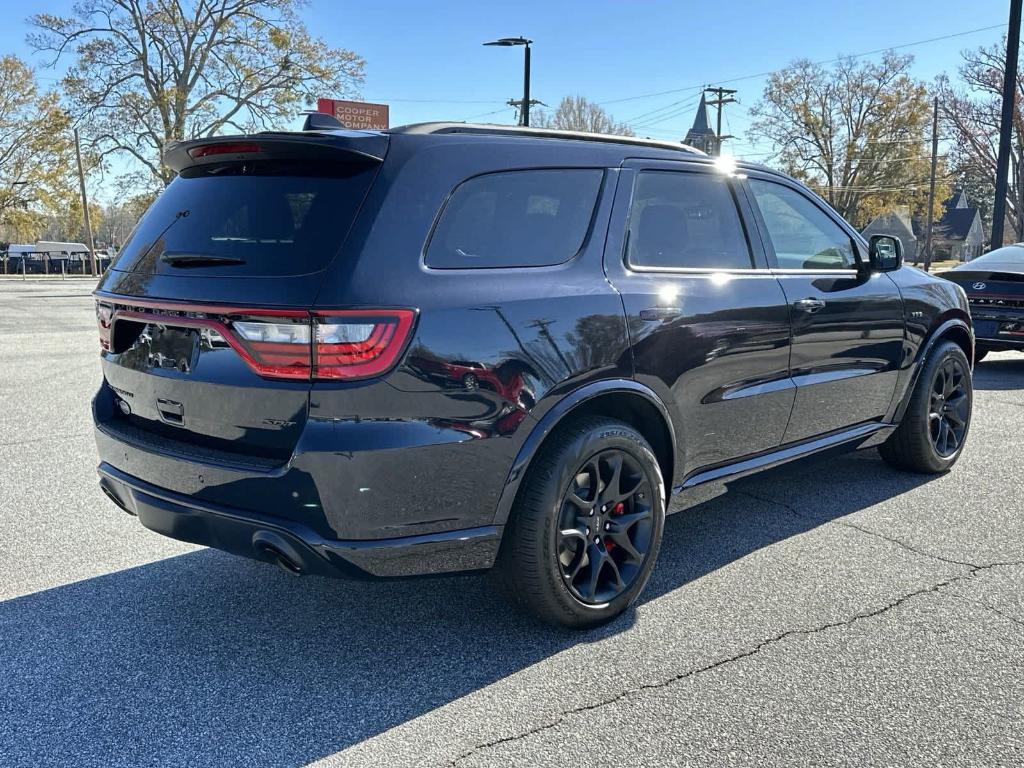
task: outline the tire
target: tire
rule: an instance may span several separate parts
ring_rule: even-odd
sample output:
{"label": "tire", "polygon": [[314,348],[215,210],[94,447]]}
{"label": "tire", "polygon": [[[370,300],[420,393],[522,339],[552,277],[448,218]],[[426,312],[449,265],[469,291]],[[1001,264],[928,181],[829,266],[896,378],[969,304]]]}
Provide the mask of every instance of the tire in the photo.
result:
{"label": "tire", "polygon": [[900,424],[891,436],[878,448],[882,456],[892,466],[914,472],[932,474],[944,472],[950,469],[960,456],[970,425],[973,396],[970,365],[962,349],[950,340],[938,343],[927,360],[915,386],[909,405]]}
{"label": "tire", "polygon": [[989,354],[989,350],[985,349],[981,349],[975,348],[974,359],[975,364],[979,363]]}
{"label": "tire", "polygon": [[[665,488],[658,462],[647,440],[629,425],[601,416],[585,416],[566,424],[547,439],[531,464],[512,509],[494,571],[495,581],[508,600],[516,607],[548,623],[574,629],[591,628],[610,621],[633,604],[647,584],[659,552],[665,516]],[[619,474],[615,475],[616,458],[621,458]]]}

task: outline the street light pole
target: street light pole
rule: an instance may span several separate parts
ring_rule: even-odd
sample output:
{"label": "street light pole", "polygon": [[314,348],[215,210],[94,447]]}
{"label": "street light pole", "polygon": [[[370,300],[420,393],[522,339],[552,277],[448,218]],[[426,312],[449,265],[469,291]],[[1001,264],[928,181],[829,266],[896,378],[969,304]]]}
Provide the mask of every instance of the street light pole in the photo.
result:
{"label": "street light pole", "polygon": [[[530,93],[531,69],[531,45],[533,41],[522,37],[502,38],[484,43],[485,46],[499,46],[506,47],[524,45],[524,75],[523,98],[519,104],[520,110],[519,124],[527,128],[530,124],[530,108],[534,102],[531,100]],[[510,104],[515,105],[516,101],[509,101]]]}
{"label": "street light pole", "polygon": [[523,103],[521,111],[521,122],[524,127],[529,127],[530,123],[530,91],[531,69],[531,54],[530,41],[526,41],[524,48],[524,74]]}

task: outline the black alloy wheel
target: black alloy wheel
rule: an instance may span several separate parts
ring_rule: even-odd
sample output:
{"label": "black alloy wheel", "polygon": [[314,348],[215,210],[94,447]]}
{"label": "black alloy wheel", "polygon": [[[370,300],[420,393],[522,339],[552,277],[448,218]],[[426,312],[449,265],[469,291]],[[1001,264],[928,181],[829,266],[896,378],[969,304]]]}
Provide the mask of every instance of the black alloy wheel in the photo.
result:
{"label": "black alloy wheel", "polygon": [[660,547],[666,511],[666,492],[659,461],[647,440],[633,426],[605,416],[587,415],[571,420],[554,431],[531,461],[506,524],[493,574],[498,586],[513,605],[549,623],[575,629],[595,627],[614,619],[636,601],[650,578]]}
{"label": "black alloy wheel", "polygon": [[970,400],[965,384],[968,380],[968,373],[959,360],[951,357],[944,360],[936,371],[931,387],[929,418],[931,440],[937,454],[944,459],[955,454],[964,441],[970,416]]}
{"label": "black alloy wheel", "polygon": [[570,592],[575,598],[588,605],[606,604],[628,590],[642,570],[651,545],[653,527],[652,523],[651,484],[637,460],[623,450],[607,450],[591,457],[581,465],[570,481],[562,497],[556,553],[560,572]]}
{"label": "black alloy wheel", "polygon": [[900,469],[929,474],[944,472],[950,469],[960,456],[970,427],[973,398],[971,367],[967,356],[962,348],[950,340],[940,340],[925,361],[898,426],[879,448],[880,455],[890,464]]}

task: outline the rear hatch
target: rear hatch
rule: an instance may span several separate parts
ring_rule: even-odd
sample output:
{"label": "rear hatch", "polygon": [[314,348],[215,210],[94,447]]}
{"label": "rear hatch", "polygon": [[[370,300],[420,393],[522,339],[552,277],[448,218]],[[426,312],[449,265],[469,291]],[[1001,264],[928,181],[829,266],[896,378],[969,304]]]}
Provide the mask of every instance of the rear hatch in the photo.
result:
{"label": "rear hatch", "polygon": [[[337,256],[373,182],[387,147],[386,135],[336,132],[327,134],[265,134],[194,141],[171,146],[164,161],[180,173],[143,217],[96,293],[106,391],[111,401],[109,430],[121,430],[124,437],[166,447],[201,447],[209,452],[283,462],[291,454],[306,422],[312,378],[323,376],[341,378],[366,372],[349,359],[355,343],[363,353],[391,329],[391,337],[402,319],[394,316],[356,317],[344,312],[337,317],[311,312],[325,269]],[[317,339],[328,341],[330,359],[317,349]]]}
{"label": "rear hatch", "polygon": [[941,276],[960,285],[966,292],[970,307],[975,333],[978,338],[993,339],[1002,338],[1015,341],[1024,340],[1024,274],[1013,272],[980,268],[980,264],[978,269],[968,269],[960,268],[941,273]]}

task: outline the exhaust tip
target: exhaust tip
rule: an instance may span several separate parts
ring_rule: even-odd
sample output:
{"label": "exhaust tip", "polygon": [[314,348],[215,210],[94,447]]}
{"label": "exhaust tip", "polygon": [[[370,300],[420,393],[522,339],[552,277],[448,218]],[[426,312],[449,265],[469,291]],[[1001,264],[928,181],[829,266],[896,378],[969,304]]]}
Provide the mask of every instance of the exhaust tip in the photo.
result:
{"label": "exhaust tip", "polygon": [[293,576],[300,576],[305,572],[300,558],[281,536],[268,531],[260,531],[253,535],[253,546],[260,559],[268,561],[276,565],[283,571]]}
{"label": "exhaust tip", "polygon": [[264,549],[266,553],[279,568],[290,575],[294,576],[298,576],[302,574],[302,570],[300,566],[289,558],[284,554],[267,545]]}
{"label": "exhaust tip", "polygon": [[113,502],[118,508],[130,515],[135,516],[135,514],[105,483],[101,483],[100,486],[101,490],[107,498]]}

